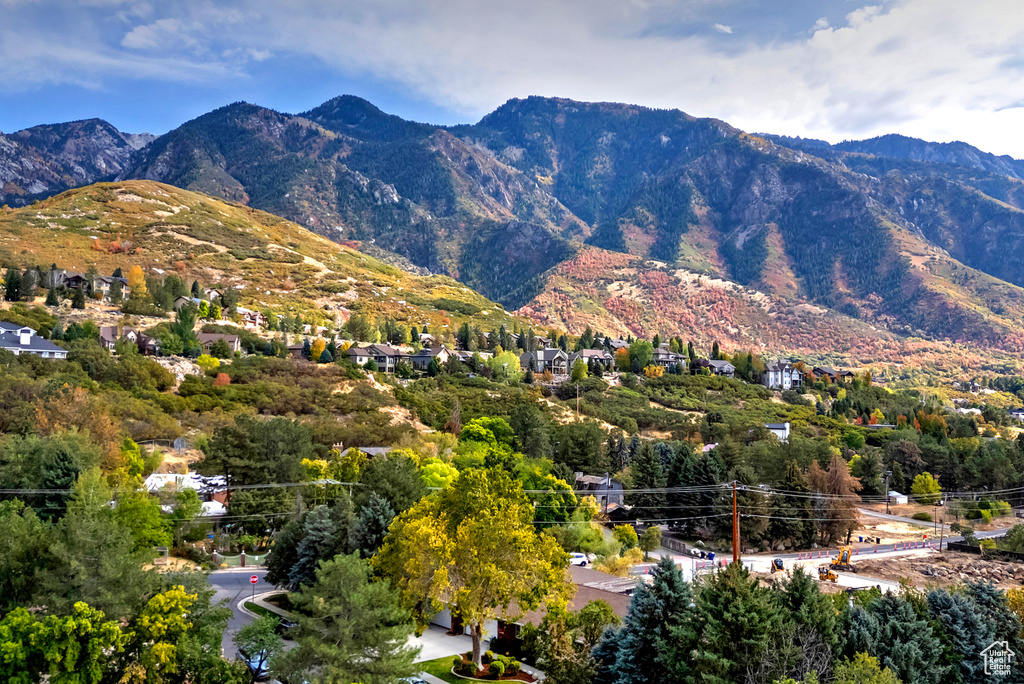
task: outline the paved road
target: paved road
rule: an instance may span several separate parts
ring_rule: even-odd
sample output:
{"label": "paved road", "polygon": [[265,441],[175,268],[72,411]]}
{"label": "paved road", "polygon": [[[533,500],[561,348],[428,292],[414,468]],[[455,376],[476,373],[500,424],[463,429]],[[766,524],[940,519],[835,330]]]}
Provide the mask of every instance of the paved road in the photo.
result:
{"label": "paved road", "polygon": [[[900,516],[873,511],[868,509],[858,508],[858,512],[863,515],[916,526],[923,528],[929,528],[934,529],[936,526],[934,522],[923,521],[914,519],[910,517]],[[948,523],[945,525],[948,531]]]}
{"label": "paved road", "polygon": [[235,632],[243,626],[252,621],[252,617],[240,612],[237,607],[237,603],[244,597],[250,596],[253,590],[253,585],[249,582],[252,575],[259,577],[259,581],[255,586],[255,593],[259,593],[273,590],[275,587],[265,581],[266,569],[235,568],[216,571],[209,574],[207,582],[216,592],[212,603],[217,603],[225,599],[232,612],[232,616],[224,633],[222,641],[222,650],[225,657],[229,659],[234,659],[237,653],[236,649],[232,640]]}

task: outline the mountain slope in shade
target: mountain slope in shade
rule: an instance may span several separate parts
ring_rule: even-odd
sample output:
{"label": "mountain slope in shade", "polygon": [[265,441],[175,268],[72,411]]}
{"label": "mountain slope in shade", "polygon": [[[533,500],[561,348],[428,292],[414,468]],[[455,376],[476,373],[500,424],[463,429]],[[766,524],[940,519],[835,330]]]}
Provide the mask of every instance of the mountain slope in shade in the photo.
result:
{"label": "mountain slope in shade", "polygon": [[332,239],[366,241],[402,255],[416,265],[452,275],[479,290],[509,302],[530,297],[515,294],[534,277],[573,253],[568,238],[587,235],[587,228],[536,182],[441,129],[400,120],[355,97],[337,98],[298,117],[242,103],[222,108],[188,123],[153,142],[123,176],[152,179],[242,202],[295,220]]}
{"label": "mountain slope in shade", "polygon": [[88,184],[103,178],[112,178],[127,167],[134,153],[153,139],[153,135],[124,133],[100,118],[67,123],[37,126],[6,135],[0,133],[0,203],[21,206],[35,199],[55,194],[69,188]]}

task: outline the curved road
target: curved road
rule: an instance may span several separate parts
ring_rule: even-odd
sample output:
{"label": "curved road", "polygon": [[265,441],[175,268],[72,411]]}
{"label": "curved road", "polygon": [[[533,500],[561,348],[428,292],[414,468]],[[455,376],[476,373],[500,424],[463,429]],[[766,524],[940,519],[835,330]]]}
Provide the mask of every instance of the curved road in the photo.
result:
{"label": "curved road", "polygon": [[253,588],[249,578],[254,574],[260,579],[255,586],[255,594],[275,590],[275,586],[265,581],[266,569],[260,568],[234,568],[211,572],[207,578],[208,585],[216,591],[211,602],[213,605],[225,600],[233,613],[222,638],[222,651],[224,656],[231,661],[238,654],[233,642],[233,637],[237,630],[252,621],[252,617],[238,610],[237,603],[245,597],[251,596]]}

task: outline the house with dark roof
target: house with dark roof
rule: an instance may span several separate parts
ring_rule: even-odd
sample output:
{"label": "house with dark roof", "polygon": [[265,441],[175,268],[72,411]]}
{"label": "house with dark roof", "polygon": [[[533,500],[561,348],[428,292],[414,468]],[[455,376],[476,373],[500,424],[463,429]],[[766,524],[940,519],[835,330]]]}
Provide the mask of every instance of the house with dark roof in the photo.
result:
{"label": "house with dark roof", "polygon": [[671,351],[665,347],[660,347],[653,350],[652,357],[652,363],[659,366],[666,367],[680,363],[686,358],[682,355]]}
{"label": "house with dark roof", "polygon": [[453,355],[446,347],[442,346],[436,347],[426,347],[412,354],[404,356],[404,360],[408,362],[414,370],[423,371],[427,370],[432,360],[436,358],[443,367]]}
{"label": "house with dark roof", "polygon": [[136,345],[140,353],[147,355],[158,355],[161,351],[160,341],[156,338],[145,335],[131,327],[122,326],[119,333],[118,326],[101,326],[100,331],[100,343],[105,349],[114,350],[117,342],[122,339],[127,340]]}
{"label": "house with dark roof", "polygon": [[571,370],[577,359],[582,359],[589,367],[593,364],[599,364],[606,371],[612,371],[614,364],[614,358],[610,352],[604,349],[583,349],[568,355],[568,366]]}
{"label": "house with dark roof", "polygon": [[549,370],[553,375],[566,375],[568,368],[568,355],[561,348],[544,348],[531,352],[525,352],[520,357],[520,364],[523,369],[530,369],[539,374]]}
{"label": "house with dark roof", "polygon": [[702,367],[706,367],[713,375],[732,378],[735,377],[735,367],[729,361],[712,359],[711,360],[701,359],[699,363]]}
{"label": "house with dark roof", "polygon": [[222,339],[227,345],[232,354],[241,351],[240,338],[238,335],[219,333],[198,333],[197,337],[205,352],[209,353],[214,343]]}
{"label": "house with dark roof", "polygon": [[844,371],[835,369],[831,367],[814,367],[811,372],[817,377],[824,377],[828,378],[829,382],[847,381],[853,379],[854,375],[851,371]]}
{"label": "house with dark roof", "polygon": [[17,355],[29,354],[51,359],[67,359],[67,351],[55,344],[38,336],[35,329],[6,322],[0,322],[0,348]]}
{"label": "house with dark roof", "polygon": [[378,370],[388,373],[393,373],[398,362],[407,357],[403,352],[388,345],[378,344],[372,344],[365,347],[361,347],[354,345],[348,349],[346,353],[355,364],[362,366],[370,360],[374,361]]}

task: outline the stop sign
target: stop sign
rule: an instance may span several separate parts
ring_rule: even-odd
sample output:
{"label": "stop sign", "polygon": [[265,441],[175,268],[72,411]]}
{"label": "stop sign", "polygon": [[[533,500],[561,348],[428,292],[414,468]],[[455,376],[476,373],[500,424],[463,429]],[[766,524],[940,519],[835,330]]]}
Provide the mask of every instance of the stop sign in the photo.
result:
{"label": "stop sign", "polygon": [[258,576],[254,575],[253,574],[250,578],[250,583],[255,585],[258,581]]}

